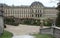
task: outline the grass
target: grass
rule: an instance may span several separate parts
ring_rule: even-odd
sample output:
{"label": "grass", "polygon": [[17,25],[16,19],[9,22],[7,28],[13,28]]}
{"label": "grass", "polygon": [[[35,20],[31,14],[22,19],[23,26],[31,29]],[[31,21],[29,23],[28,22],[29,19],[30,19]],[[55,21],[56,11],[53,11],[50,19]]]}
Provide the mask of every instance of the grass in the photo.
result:
{"label": "grass", "polygon": [[12,38],[13,34],[7,31],[3,31],[5,32],[0,36],[0,38]]}
{"label": "grass", "polygon": [[51,35],[47,34],[33,34],[33,36],[35,36],[37,38],[55,38]]}

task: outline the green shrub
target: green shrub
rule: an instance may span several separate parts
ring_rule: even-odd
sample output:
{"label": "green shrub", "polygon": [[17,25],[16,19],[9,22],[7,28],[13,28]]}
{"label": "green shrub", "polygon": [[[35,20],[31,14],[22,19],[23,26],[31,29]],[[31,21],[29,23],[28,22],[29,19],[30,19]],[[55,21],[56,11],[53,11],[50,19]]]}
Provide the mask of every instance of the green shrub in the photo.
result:
{"label": "green shrub", "polygon": [[53,25],[49,22],[45,23],[44,22],[44,26],[49,26]]}
{"label": "green shrub", "polygon": [[5,24],[11,25],[18,26],[19,23],[15,22],[14,18],[5,18],[4,20]]}
{"label": "green shrub", "polygon": [[39,26],[40,25],[40,21],[39,20],[35,21],[37,20],[24,20],[22,24],[33,25]]}
{"label": "green shrub", "polygon": [[57,11],[57,16],[55,24],[56,24],[56,26],[60,27],[60,3],[59,3],[56,8],[58,12]]}
{"label": "green shrub", "polygon": [[15,22],[13,18],[4,18],[5,25],[6,24],[10,24],[11,22],[11,25],[14,21]]}
{"label": "green shrub", "polygon": [[52,26],[52,20],[50,19],[46,19],[48,20],[45,20],[43,24],[45,25],[43,26]]}

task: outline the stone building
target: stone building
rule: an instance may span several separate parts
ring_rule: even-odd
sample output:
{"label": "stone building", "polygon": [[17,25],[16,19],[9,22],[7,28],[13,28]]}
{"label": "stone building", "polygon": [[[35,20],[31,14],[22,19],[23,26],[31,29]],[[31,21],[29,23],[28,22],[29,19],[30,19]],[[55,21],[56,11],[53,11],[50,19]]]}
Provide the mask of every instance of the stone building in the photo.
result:
{"label": "stone building", "polygon": [[21,6],[12,6],[4,5],[4,16],[7,17],[12,17],[20,19],[27,19],[25,18],[32,19],[40,19],[41,17],[54,19],[57,15],[56,16],[57,12],[58,11],[54,8],[56,7],[46,7],[40,2],[36,1],[34,2],[29,6],[23,6],[25,5]]}

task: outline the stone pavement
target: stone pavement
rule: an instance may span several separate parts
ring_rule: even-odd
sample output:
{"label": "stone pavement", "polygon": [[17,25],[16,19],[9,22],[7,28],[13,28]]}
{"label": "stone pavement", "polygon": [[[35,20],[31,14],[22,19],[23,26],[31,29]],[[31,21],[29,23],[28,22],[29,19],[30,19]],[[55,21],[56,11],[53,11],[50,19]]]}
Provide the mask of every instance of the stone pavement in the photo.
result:
{"label": "stone pavement", "polygon": [[14,34],[15,35],[26,35],[35,33],[39,33],[40,27],[41,26],[34,26],[24,25],[20,24],[19,26],[15,26],[7,25],[7,27],[8,28],[4,29]]}
{"label": "stone pavement", "polygon": [[[35,34],[40,32],[40,26],[38,26],[26,25],[19,24],[19,26],[6,25],[8,27],[4,29],[12,33],[13,33],[14,36],[11,38],[34,38],[34,36],[30,36],[30,34]],[[44,28],[46,28],[45,26]]]}

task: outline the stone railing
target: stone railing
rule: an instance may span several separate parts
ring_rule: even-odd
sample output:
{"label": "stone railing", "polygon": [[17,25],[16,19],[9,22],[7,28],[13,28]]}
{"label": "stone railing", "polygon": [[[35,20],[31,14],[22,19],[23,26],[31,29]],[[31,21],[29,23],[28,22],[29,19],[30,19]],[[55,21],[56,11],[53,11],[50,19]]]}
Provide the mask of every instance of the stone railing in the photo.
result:
{"label": "stone railing", "polygon": [[50,34],[54,36],[56,38],[60,38],[60,28],[58,27],[52,27],[50,28],[44,28],[40,29],[40,33],[43,34]]}

